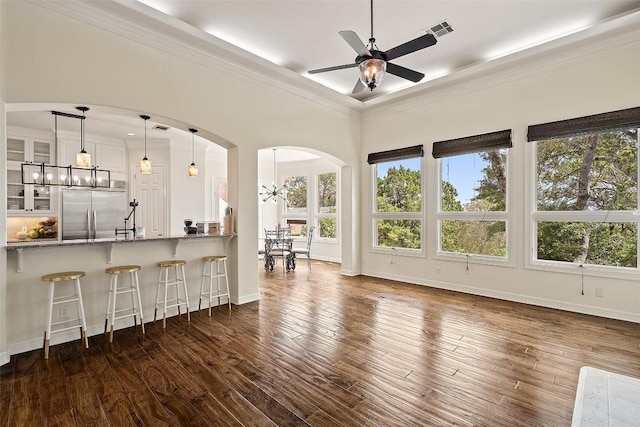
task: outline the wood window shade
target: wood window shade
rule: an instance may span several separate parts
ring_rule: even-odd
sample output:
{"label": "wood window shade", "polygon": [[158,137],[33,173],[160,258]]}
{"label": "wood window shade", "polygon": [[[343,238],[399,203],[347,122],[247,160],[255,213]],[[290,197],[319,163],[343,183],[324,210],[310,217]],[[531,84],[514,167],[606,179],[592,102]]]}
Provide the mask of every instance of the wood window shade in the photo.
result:
{"label": "wood window shade", "polygon": [[493,151],[505,148],[512,148],[511,129],[500,131],[477,135],[437,142],[433,143],[432,154],[435,159],[439,158],[479,152]]}
{"label": "wood window shade", "polygon": [[612,130],[636,127],[640,127],[640,107],[633,108],[576,118],[535,125],[529,126],[528,129],[527,139],[529,142],[580,135],[607,132]]}
{"label": "wood window shade", "polygon": [[385,151],[373,153],[370,153],[368,156],[367,163],[372,164],[400,160],[424,156],[423,145],[417,145],[415,146],[409,147]]}

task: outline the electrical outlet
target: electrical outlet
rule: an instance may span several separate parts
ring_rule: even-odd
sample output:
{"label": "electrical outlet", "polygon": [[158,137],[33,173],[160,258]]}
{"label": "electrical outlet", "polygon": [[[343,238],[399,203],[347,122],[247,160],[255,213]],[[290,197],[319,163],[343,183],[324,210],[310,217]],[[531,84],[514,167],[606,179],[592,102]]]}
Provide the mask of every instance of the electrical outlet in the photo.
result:
{"label": "electrical outlet", "polygon": [[596,287],[595,290],[595,296],[598,297],[603,297],[603,288]]}
{"label": "electrical outlet", "polygon": [[68,307],[64,307],[60,309],[60,317],[61,319],[65,319],[69,317],[69,311]]}
{"label": "electrical outlet", "polygon": [[441,269],[442,268],[438,267],[436,269],[436,274],[441,274]]}

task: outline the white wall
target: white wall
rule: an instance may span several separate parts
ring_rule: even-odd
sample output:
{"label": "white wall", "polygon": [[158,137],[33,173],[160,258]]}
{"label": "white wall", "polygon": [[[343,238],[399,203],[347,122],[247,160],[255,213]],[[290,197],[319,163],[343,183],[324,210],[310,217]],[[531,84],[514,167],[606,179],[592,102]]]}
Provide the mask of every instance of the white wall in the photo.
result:
{"label": "white wall", "polygon": [[[255,262],[258,230],[257,175],[257,149],[279,145],[318,148],[349,165],[355,165],[359,162],[360,115],[329,101],[322,101],[268,84],[250,74],[241,72],[230,62],[214,60],[209,52],[198,51],[200,44],[174,45],[160,33],[152,34],[134,22],[120,22],[107,31],[49,10],[46,3],[0,2],[1,20],[3,96],[6,103],[65,103],[135,111],[192,125],[213,140],[228,141],[227,169],[238,237],[230,245],[230,271],[232,300],[237,304],[258,299],[258,266]],[[202,197],[206,188],[205,184],[185,182],[170,186],[170,197]],[[169,162],[182,172],[191,159],[188,151],[183,154],[169,153]],[[8,282],[6,298],[0,299],[0,311],[16,297],[17,287]],[[172,229],[186,212],[178,211],[171,214]],[[68,9],[73,13],[91,4],[80,3]],[[349,239],[359,241],[358,230],[353,229]],[[130,163],[140,158],[131,150]],[[116,33],[131,29],[126,38]],[[188,57],[182,54],[185,48],[194,54]],[[137,37],[145,43],[133,41],[127,37]],[[107,23],[109,17],[101,16],[101,23]],[[21,322],[20,314],[12,321]],[[255,270],[245,267],[255,265]]]}
{"label": "white wall", "polygon": [[[530,167],[530,152],[526,137],[529,125],[640,106],[640,45],[637,34],[632,43],[628,36],[618,43],[612,41],[607,49],[568,61],[560,54],[544,60],[544,68],[532,62],[521,69],[506,73],[497,72],[487,77],[449,87],[445,90],[427,93],[407,103],[378,108],[367,113],[363,119],[363,153],[421,144],[425,145],[424,165],[427,183],[425,208],[426,258],[395,257],[393,265],[387,263],[389,256],[371,250],[371,224],[372,188],[370,167],[361,168],[363,221],[360,225],[364,274],[389,278],[576,311],[632,320],[640,322],[640,290],[637,279],[625,280],[585,275],[585,296],[580,295],[581,281],[579,268],[569,274],[534,270],[526,268],[530,251],[528,247],[529,213],[526,208]],[[465,263],[434,259],[437,248],[436,212],[437,162],[430,154],[432,142],[513,128],[513,144],[509,167],[510,219],[514,233],[511,240],[515,265],[508,267],[474,264],[472,259],[469,274],[465,274]],[[595,297],[595,286],[604,288],[604,298]]]}

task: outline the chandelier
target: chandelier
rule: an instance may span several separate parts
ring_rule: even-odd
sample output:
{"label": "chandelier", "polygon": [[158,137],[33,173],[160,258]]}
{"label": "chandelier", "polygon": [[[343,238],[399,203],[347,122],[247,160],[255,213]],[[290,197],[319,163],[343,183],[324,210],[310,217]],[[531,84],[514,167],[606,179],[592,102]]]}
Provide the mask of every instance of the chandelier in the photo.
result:
{"label": "chandelier", "polygon": [[43,187],[48,186],[85,187],[95,188],[102,187],[110,188],[111,179],[110,170],[100,169],[96,166],[90,167],[90,156],[85,150],[84,145],[85,135],[84,128],[85,112],[90,109],[86,107],[75,107],[84,114],[80,115],[56,111],[50,111],[54,117],[54,143],[57,148],[58,144],[58,117],[65,117],[80,120],[81,125],[80,130],[81,150],[77,155],[77,163],[88,166],[54,165],[43,163],[25,162],[21,163],[22,184],[30,184]]}
{"label": "chandelier", "polygon": [[273,180],[271,188],[268,187],[263,184],[260,187],[261,191],[259,193],[263,203],[271,199],[276,204],[279,198],[288,204],[286,197],[287,184],[283,184],[279,189],[276,185],[276,149],[273,149]]}

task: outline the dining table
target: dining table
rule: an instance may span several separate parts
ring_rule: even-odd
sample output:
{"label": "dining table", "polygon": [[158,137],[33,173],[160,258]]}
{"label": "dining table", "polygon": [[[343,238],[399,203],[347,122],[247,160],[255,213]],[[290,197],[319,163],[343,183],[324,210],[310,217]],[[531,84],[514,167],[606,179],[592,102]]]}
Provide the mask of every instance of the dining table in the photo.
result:
{"label": "dining table", "polygon": [[283,272],[286,268],[286,272],[295,270],[296,264],[295,255],[292,250],[293,244],[293,238],[291,235],[291,227],[281,227],[273,230],[265,229],[265,236],[264,240],[265,244],[264,255],[264,265],[265,271],[272,271],[277,262],[277,258],[283,258]]}

